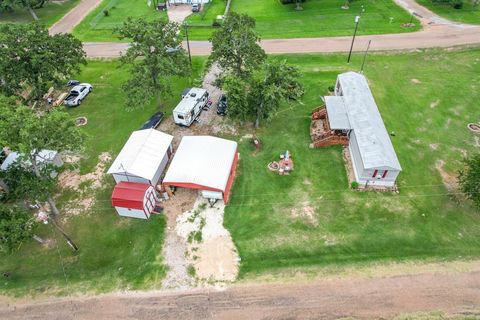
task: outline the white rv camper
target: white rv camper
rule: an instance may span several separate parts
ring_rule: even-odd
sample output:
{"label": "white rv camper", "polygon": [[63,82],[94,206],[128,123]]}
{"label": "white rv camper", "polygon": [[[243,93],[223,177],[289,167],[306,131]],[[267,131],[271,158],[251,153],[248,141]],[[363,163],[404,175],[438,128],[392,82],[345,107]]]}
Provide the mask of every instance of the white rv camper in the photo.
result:
{"label": "white rv camper", "polygon": [[201,112],[203,107],[208,103],[208,93],[205,89],[197,88],[192,88],[186,92],[182,95],[182,99],[173,111],[174,122],[179,125],[186,126],[190,126],[195,120]]}

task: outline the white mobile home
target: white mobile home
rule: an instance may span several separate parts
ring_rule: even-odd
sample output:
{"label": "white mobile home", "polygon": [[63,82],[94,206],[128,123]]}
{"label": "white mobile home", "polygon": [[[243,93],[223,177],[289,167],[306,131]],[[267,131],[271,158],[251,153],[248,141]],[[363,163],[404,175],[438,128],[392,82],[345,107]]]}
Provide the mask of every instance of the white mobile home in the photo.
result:
{"label": "white mobile home", "polygon": [[[349,149],[357,182],[364,185],[394,186],[397,177],[402,169],[399,162],[387,131],[366,79],[363,75],[353,72],[347,72],[338,76],[335,88],[335,95],[341,99],[332,104],[333,109],[328,105],[326,106],[330,122],[342,124],[346,127],[340,129],[348,130],[349,142]],[[341,102],[341,108],[338,108],[338,102]],[[332,111],[337,108],[338,113]]]}
{"label": "white mobile home", "polygon": [[192,88],[186,92],[182,95],[182,99],[173,111],[174,122],[179,125],[184,126],[190,126],[197,118],[201,112],[203,107],[208,103],[208,93],[205,89],[199,88]]}
{"label": "white mobile home", "polygon": [[109,169],[107,173],[112,175],[116,183],[124,182],[133,182],[146,184],[154,186],[158,184],[164,170],[173,152],[172,141],[174,137],[154,129],[147,129],[133,132],[127,141],[117,157]]}
{"label": "white mobile home", "polygon": [[320,147],[338,144],[347,145],[351,157],[353,170],[356,182],[364,186],[378,186],[391,187],[395,186],[396,179],[402,169],[399,162],[387,131],[366,79],[363,75],[353,72],[347,72],[338,76],[335,88],[335,96],[325,96],[325,108],[319,108],[312,113],[312,147]]}

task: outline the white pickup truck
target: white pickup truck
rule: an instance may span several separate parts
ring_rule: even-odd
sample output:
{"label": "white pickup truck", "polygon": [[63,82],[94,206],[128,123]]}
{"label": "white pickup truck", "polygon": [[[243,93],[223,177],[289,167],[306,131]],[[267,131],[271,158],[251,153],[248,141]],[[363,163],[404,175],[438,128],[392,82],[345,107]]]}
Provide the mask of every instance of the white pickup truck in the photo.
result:
{"label": "white pickup truck", "polygon": [[68,96],[65,98],[64,103],[67,106],[79,106],[84,98],[93,90],[93,86],[90,84],[86,83],[82,83],[72,88]]}

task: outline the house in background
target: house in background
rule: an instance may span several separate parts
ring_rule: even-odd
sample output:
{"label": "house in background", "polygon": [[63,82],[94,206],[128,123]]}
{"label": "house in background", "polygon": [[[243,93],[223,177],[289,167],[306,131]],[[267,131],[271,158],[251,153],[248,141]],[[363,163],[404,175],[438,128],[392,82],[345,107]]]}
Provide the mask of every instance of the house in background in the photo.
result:
{"label": "house in background", "polygon": [[[56,166],[54,167],[59,167],[63,166],[63,162],[61,156],[57,151],[49,150],[41,150],[37,156],[36,161],[40,167],[50,164]],[[14,164],[19,160],[20,154],[16,152],[9,152],[7,156],[2,163],[0,167],[2,171],[8,170],[9,167]],[[57,172],[52,172],[52,178],[57,176]],[[30,163],[28,160],[23,160],[24,162],[28,161],[25,165],[30,165]]]}
{"label": "house in background", "polygon": [[222,200],[226,203],[228,203],[238,161],[237,142],[210,136],[184,136],[181,141],[177,149],[174,157],[163,180],[163,185],[168,187],[173,186],[200,190],[202,196],[208,199]]}
{"label": "house in background", "polygon": [[312,141],[311,147],[321,147],[340,144],[348,146],[356,181],[362,186],[375,186],[394,187],[397,177],[402,170],[389,136],[366,79],[363,75],[353,72],[349,72],[338,75],[333,96],[325,97],[325,106],[314,110],[312,117],[311,137]]}
{"label": "house in background", "polygon": [[114,190],[111,197],[112,205],[120,216],[148,219],[154,212],[157,202],[155,191],[153,186],[146,184],[130,182],[121,182],[115,185]]}
{"label": "house in background", "polygon": [[173,152],[172,141],[174,137],[154,129],[146,129],[144,130],[134,131],[129,138],[109,169],[107,173],[112,175],[116,183],[126,181],[147,184],[155,187],[159,182],[166,166]]}

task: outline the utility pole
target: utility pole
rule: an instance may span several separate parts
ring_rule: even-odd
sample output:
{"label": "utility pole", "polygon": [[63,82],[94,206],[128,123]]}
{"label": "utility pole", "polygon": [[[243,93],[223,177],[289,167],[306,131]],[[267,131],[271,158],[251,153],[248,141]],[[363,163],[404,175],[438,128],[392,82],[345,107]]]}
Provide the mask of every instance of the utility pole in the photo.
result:
{"label": "utility pole", "polygon": [[350,63],[351,57],[352,52],[355,39],[358,28],[359,23],[360,19],[360,15],[357,15],[355,18],[355,28],[351,44],[347,61],[347,63]]}
{"label": "utility pole", "polygon": [[347,61],[347,63],[350,63],[351,56],[355,39],[358,28],[359,23],[361,16],[365,10],[363,4],[360,9],[359,13],[355,18],[355,28],[354,32],[350,49]]}
{"label": "utility pole", "polygon": [[370,47],[371,41],[372,40],[369,40],[365,53],[363,59],[360,72],[361,73],[363,74],[364,67],[368,52]]}
{"label": "utility pole", "polygon": [[193,69],[191,55],[190,47],[189,43],[188,28],[188,24],[186,21],[184,24],[186,39],[187,43],[187,47],[189,58],[190,65],[191,69]]}

